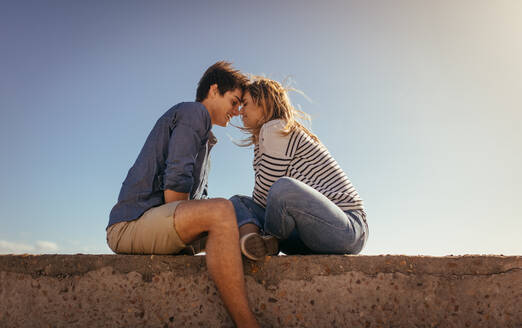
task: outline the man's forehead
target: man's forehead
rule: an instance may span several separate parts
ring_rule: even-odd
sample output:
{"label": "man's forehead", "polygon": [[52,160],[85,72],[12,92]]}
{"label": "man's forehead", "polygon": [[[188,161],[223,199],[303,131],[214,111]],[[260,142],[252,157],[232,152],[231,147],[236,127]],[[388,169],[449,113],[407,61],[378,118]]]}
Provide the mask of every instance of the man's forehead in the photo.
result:
{"label": "man's forehead", "polygon": [[232,96],[238,101],[241,102],[243,97],[243,91],[239,88],[232,90],[231,92]]}

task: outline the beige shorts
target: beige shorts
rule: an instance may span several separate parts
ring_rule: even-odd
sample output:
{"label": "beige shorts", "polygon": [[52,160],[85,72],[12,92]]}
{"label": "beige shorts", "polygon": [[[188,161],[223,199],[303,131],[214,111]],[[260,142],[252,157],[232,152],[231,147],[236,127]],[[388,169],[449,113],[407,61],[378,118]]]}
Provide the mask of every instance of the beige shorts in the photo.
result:
{"label": "beige shorts", "polygon": [[107,242],[109,246],[115,253],[124,254],[176,254],[183,250],[186,246],[180,238],[174,226],[174,214],[176,208],[182,201],[176,201],[152,208],[147,211],[139,218],[135,220],[116,223],[107,229]]}

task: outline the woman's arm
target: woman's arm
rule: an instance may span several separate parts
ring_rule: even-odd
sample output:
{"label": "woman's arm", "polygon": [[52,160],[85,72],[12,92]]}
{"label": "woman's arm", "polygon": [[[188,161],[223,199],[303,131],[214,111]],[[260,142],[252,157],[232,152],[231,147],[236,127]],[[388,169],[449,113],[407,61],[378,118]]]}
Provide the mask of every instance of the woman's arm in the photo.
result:
{"label": "woman's arm", "polygon": [[286,155],[286,151],[290,140],[290,135],[285,135],[281,133],[282,128],[284,124],[281,120],[267,122],[262,128],[261,127],[258,149],[255,153],[254,163],[255,177],[255,183],[253,195],[254,200],[261,206],[266,206],[266,199],[272,184],[280,178],[286,176],[292,158]]}

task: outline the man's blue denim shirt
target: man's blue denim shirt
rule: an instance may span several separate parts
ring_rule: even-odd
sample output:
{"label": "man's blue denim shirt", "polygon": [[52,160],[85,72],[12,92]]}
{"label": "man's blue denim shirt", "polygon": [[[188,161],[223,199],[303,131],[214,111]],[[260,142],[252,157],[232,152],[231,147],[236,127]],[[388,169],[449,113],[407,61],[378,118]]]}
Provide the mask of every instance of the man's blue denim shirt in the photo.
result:
{"label": "man's blue denim shirt", "polygon": [[204,105],[198,102],[186,102],[175,105],[159,118],[149,135],[134,164],[130,169],[120,191],[117,204],[111,209],[108,227],[118,222],[135,220],[150,208],[164,204],[164,189],[185,193],[190,193],[190,199],[201,199],[207,197],[207,181],[210,163],[209,154],[212,147],[217,141],[211,131],[212,124],[210,116]]}

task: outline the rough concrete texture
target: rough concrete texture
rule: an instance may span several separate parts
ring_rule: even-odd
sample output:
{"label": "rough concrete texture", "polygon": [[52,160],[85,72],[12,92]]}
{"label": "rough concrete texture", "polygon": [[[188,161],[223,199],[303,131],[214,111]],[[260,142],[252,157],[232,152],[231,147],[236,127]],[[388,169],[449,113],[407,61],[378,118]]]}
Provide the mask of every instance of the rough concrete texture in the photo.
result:
{"label": "rough concrete texture", "polygon": [[[250,302],[261,325],[265,327],[522,327],[522,257],[487,256],[429,257],[389,256],[290,256],[272,257],[261,263],[246,261],[244,265]],[[232,323],[207,272],[204,256],[60,255],[22,256],[0,255],[0,327],[232,327]]]}

